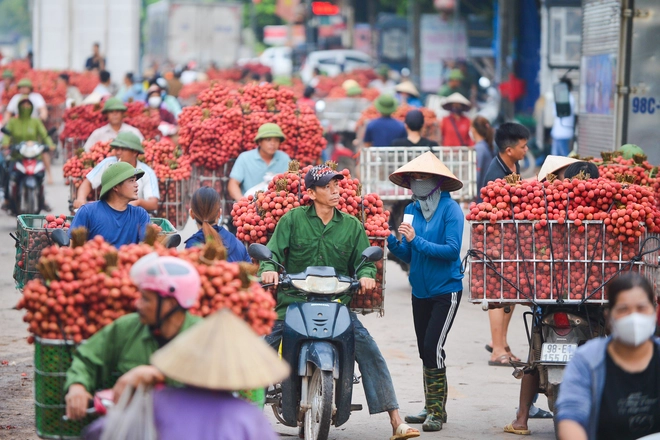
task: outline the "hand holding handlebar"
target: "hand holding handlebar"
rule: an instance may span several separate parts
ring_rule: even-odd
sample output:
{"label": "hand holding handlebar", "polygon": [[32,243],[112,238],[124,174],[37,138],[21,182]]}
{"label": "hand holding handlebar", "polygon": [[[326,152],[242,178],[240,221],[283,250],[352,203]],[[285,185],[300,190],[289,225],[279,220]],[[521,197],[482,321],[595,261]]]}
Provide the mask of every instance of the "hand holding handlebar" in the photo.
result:
{"label": "hand holding handlebar", "polygon": [[274,271],[266,271],[261,274],[261,283],[264,284],[272,284],[276,286],[277,286],[279,282],[279,276],[278,272]]}

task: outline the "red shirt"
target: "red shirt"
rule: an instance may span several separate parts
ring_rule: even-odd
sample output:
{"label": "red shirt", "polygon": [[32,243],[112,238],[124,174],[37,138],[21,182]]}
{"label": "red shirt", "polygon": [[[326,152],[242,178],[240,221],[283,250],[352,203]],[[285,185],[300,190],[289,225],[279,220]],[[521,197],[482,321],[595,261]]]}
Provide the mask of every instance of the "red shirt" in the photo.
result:
{"label": "red shirt", "polygon": [[[474,141],[470,138],[469,133],[471,122],[468,117],[464,116],[455,117],[455,115],[449,115],[442,119],[440,130],[441,132],[442,146],[474,146]],[[455,128],[451,120],[452,118],[455,123]]]}

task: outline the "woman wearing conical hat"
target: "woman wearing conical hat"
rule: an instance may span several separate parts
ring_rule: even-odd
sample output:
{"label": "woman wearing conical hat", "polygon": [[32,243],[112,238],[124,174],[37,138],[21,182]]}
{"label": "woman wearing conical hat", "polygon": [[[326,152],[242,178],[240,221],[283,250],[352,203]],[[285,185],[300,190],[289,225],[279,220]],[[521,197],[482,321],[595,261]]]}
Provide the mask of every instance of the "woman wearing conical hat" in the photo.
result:
{"label": "woman wearing conical hat", "polygon": [[406,417],[407,423],[422,423],[423,431],[440,431],[446,420],[447,381],[444,346],[462,297],[462,279],[460,255],[464,223],[464,216],[457,202],[450,197],[450,192],[460,189],[463,185],[432,152],[427,152],[403,166],[390,175],[390,180],[397,185],[412,189],[414,201],[405,208],[404,220],[399,228],[402,238],[400,242],[392,234],[388,239],[388,247],[391,252],[410,265],[409,279],[412,286],[412,308],[419,353],[423,363],[425,399],[425,408],[419,415]]}

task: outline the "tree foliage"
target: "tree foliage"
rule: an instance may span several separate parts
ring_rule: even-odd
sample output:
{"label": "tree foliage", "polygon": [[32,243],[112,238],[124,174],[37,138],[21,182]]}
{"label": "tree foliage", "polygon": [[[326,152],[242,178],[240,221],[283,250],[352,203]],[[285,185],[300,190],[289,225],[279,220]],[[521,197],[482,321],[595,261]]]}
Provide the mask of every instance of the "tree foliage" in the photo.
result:
{"label": "tree foliage", "polygon": [[15,34],[23,36],[31,36],[31,25],[30,14],[28,8],[28,0],[0,0],[0,34],[8,35]]}

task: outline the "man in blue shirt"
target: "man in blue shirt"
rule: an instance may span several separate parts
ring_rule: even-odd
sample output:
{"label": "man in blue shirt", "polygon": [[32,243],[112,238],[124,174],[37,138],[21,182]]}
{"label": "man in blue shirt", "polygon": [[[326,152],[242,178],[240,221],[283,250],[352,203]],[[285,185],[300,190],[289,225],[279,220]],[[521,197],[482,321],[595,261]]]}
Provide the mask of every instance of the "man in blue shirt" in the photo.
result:
{"label": "man in blue shirt", "polygon": [[291,160],[287,154],[278,150],[285,137],[280,127],[273,123],[265,123],[259,129],[254,141],[259,145],[256,149],[244,152],[237,158],[230,174],[227,188],[230,196],[237,201],[245,195],[254,194],[259,187],[271,180],[275,174],[287,172],[288,164]]}
{"label": "man in blue shirt", "polygon": [[109,243],[118,248],[125,244],[138,243],[144,239],[147,224],[151,221],[147,212],[144,208],[130,205],[130,202],[138,199],[138,186],[137,181],[144,175],[144,171],[136,169],[126,162],[119,162],[109,166],[103,174],[100,200],[81,206],[72,222],[69,233],[77,228],[82,227],[87,228],[89,240],[100,234]]}
{"label": "man in blue shirt", "polygon": [[364,138],[364,143],[365,147],[375,146],[380,147],[390,146],[393,140],[407,137],[407,133],[403,123],[390,117],[396,110],[398,106],[396,99],[392,95],[384,94],[378,97],[374,104],[377,110],[381,113],[381,117],[370,122],[367,126]]}

